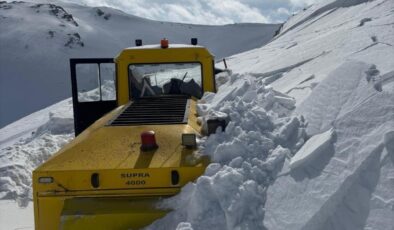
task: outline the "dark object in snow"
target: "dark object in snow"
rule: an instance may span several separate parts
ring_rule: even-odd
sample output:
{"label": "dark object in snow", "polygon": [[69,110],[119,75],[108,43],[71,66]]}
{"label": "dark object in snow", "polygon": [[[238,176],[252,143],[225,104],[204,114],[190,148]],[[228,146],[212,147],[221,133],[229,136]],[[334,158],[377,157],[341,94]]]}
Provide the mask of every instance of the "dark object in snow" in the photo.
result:
{"label": "dark object in snow", "polygon": [[370,18],[363,18],[360,22],[359,27],[363,26],[366,22],[369,22],[373,20]]}
{"label": "dark object in snow", "polygon": [[225,58],[223,58],[223,62],[226,70],[228,68]]}
{"label": "dark object in snow", "polygon": [[96,12],[98,16],[100,16],[104,15],[104,13],[101,9],[97,9]]}
{"label": "dark object in snow", "polygon": [[215,66],[214,71],[214,73],[215,75],[221,73],[225,71],[224,69],[216,68]]}
{"label": "dark object in snow", "polygon": [[111,16],[111,14],[107,13],[106,15],[104,11],[98,8],[96,11],[97,16],[101,17],[102,15],[105,20],[109,20],[109,19]]}
{"label": "dark object in snow", "polygon": [[221,127],[221,131],[224,132],[227,124],[225,120],[215,119],[211,119],[213,120],[207,120],[207,134],[208,136],[217,132],[215,131],[220,127]]}
{"label": "dark object in snow", "polygon": [[49,30],[48,33],[51,39],[52,37],[53,39],[55,32],[55,31]]}
{"label": "dark object in snow", "polygon": [[9,10],[7,9],[12,9],[12,5],[8,4],[6,3],[8,2],[1,2],[0,5],[0,9]]}
{"label": "dark object in snow", "polygon": [[377,36],[371,36],[371,40],[375,43],[378,41]]}
{"label": "dark object in snow", "polygon": [[105,20],[109,20],[109,19],[111,16],[111,14],[107,14],[103,17]]}
{"label": "dark object in snow", "polygon": [[77,27],[79,26],[77,22],[74,20],[73,16],[66,11],[60,6],[59,6],[52,4],[36,4],[32,6],[30,7],[38,10],[36,11],[38,14],[39,10],[38,9],[44,8],[48,8],[49,13],[53,15],[59,19],[63,19]]}
{"label": "dark object in snow", "polygon": [[78,45],[82,47],[84,47],[84,42],[82,40],[80,35],[78,34],[80,33],[75,33],[71,34],[67,34],[68,36],[68,40],[65,44],[64,46],[71,48],[75,47],[74,46],[74,45]]}

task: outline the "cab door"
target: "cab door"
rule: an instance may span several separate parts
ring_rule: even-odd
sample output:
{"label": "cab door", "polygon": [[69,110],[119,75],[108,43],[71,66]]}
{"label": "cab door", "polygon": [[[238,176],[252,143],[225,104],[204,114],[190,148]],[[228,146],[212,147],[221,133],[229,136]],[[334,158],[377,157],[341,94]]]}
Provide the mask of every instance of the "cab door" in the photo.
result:
{"label": "cab door", "polygon": [[70,68],[72,88],[75,136],[78,135],[93,123],[107,113],[112,110],[117,106],[116,95],[116,71],[115,64],[112,58],[96,58],[92,59],[70,59]]}

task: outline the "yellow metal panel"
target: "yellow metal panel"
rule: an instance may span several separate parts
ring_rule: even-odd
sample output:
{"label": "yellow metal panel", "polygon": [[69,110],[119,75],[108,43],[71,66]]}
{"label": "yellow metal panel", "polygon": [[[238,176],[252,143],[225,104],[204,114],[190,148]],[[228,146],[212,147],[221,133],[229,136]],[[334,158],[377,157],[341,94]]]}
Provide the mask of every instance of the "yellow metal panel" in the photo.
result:
{"label": "yellow metal panel", "polygon": [[[44,192],[55,195],[60,192],[65,192],[91,190],[120,189],[155,188],[181,187],[190,181],[194,180],[204,172],[205,168],[201,163],[198,167],[162,168],[136,169],[93,170],[80,170],[64,171],[42,172],[35,172],[37,178],[44,176],[50,176],[54,178],[54,182],[49,184],[44,184],[38,183],[38,178],[36,182],[35,191],[39,193]],[[93,173],[98,173],[100,184],[98,188],[94,188],[91,183],[91,177]],[[179,183],[175,184],[172,183],[171,176],[172,171],[176,171],[179,175]]]}
{"label": "yellow metal panel", "polygon": [[[106,126],[107,122],[120,110],[118,109],[95,123],[53,157],[34,171],[34,192],[51,191],[55,193],[67,191],[86,190],[92,190],[91,177],[93,173],[98,173],[100,180],[100,189],[121,189],[152,188],[182,186],[188,182],[193,180],[203,173],[208,163],[208,159],[197,155],[194,149],[189,149],[181,145],[181,133],[194,133],[199,134],[192,126],[199,128],[196,122],[195,109],[195,102],[192,101],[188,124],[168,125],[149,125],[116,127],[112,126]],[[140,147],[140,132],[154,129],[159,148],[151,152],[141,152]],[[53,177],[56,182],[49,184],[38,184],[38,177]],[[173,185],[171,181],[171,173],[175,169],[180,175],[179,184]]]}
{"label": "yellow metal panel", "polygon": [[[197,119],[195,115],[195,101],[191,101],[189,116],[189,122],[186,124],[164,125],[148,125],[126,126],[108,126],[106,125],[116,113],[112,112],[105,117],[99,120],[42,165],[35,170],[38,171],[51,171],[78,170],[82,169],[87,170],[115,169],[130,168],[145,168],[141,166],[152,168],[165,166],[169,167],[182,167],[181,162],[182,155],[192,155],[195,150],[191,149],[187,149],[181,145],[181,137],[182,133],[194,133],[199,134],[200,126],[196,123]],[[150,153],[141,152],[140,147],[140,133],[149,130],[153,130],[156,134],[156,139],[159,147],[151,157],[149,157]],[[119,112],[118,108],[115,112]],[[184,166],[191,166],[189,164]]]}
{"label": "yellow metal panel", "polygon": [[50,230],[57,229],[130,229],[138,229],[148,225],[156,219],[163,217],[169,210],[157,208],[157,203],[164,197],[143,197],[139,198],[126,196],[120,197],[95,197],[71,198],[68,196],[59,196],[55,197],[42,197],[38,198],[38,203],[40,207],[38,215],[46,218],[38,218],[36,222],[36,229]]}
{"label": "yellow metal panel", "polygon": [[155,220],[164,216],[169,210],[160,209],[155,206],[160,199],[156,197],[146,198],[137,198],[124,197],[122,198],[76,198],[66,199],[61,217],[60,229],[70,229],[74,230],[81,229],[101,229],[105,230],[110,229],[139,229],[148,225]]}
{"label": "yellow metal panel", "polygon": [[37,210],[37,214],[38,218],[35,219],[35,228],[38,230],[51,230],[58,229],[59,223],[65,197],[45,197],[38,200],[34,203],[37,203],[39,207]]}

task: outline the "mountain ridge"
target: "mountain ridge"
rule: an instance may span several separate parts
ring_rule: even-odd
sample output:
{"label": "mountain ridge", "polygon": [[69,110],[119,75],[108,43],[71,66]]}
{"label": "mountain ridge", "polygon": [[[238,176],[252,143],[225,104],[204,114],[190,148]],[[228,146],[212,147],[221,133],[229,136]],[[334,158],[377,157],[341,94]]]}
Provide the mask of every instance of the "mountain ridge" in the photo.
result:
{"label": "mountain ridge", "polygon": [[122,11],[106,7],[91,7],[57,1],[50,1],[50,3],[12,2],[8,3],[3,1],[0,5],[0,26],[2,30],[0,37],[0,112],[0,127],[38,110],[48,106],[71,95],[68,62],[68,58],[88,58],[113,57],[125,47],[133,46],[134,39],[142,39],[144,44],[156,44],[164,37],[169,39],[170,43],[189,43],[191,37],[197,37],[200,44],[205,46],[220,58],[244,51],[259,47],[271,40],[279,26],[278,24],[260,24],[254,23],[213,26],[198,25],[156,21],[126,14]]}

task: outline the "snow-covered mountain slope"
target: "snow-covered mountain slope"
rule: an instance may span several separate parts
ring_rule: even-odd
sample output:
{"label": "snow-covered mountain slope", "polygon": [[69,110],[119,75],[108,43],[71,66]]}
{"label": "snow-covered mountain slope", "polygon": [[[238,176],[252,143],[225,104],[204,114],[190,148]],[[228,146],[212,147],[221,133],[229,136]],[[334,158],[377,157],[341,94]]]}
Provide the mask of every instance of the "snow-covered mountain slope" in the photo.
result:
{"label": "snow-covered mountain slope", "polygon": [[5,2],[0,2],[0,112],[0,127],[70,96],[69,57],[113,57],[121,50],[126,47],[133,46],[135,39],[143,39],[144,44],[156,44],[164,37],[169,39],[171,43],[189,43],[191,37],[197,37],[200,44],[207,46],[218,58],[231,55],[261,46],[271,40],[279,25],[251,24],[239,24],[216,26],[194,25],[154,21],[133,16],[114,9],[103,7],[87,7],[59,1],[50,1],[44,4],[14,1],[9,3]]}
{"label": "snow-covered mountain slope", "polygon": [[[186,186],[179,195],[163,202],[164,206],[174,209],[170,214],[153,224],[150,229],[284,229],[393,229],[394,211],[394,144],[394,2],[390,0],[337,0],[315,5],[289,19],[275,40],[260,48],[233,56],[227,63],[235,73],[217,75],[217,82],[220,86],[217,94],[206,94],[199,104],[199,112],[203,117],[212,116],[227,117],[230,121],[226,131],[200,140],[202,152],[211,156],[214,161],[197,181]],[[65,101],[53,107],[68,109],[40,117],[49,111],[27,117],[0,130],[6,135],[30,120],[40,120],[37,131],[33,135],[21,128],[18,132],[26,135],[21,139],[5,138],[0,155],[0,162],[10,162],[11,167],[0,168],[1,187],[0,196],[17,200],[23,205],[29,204],[29,170],[44,159],[47,154],[39,154],[44,150],[49,154],[71,138],[70,128],[71,108],[61,104],[70,102]],[[0,212],[0,219],[13,220],[15,216],[2,217]],[[7,226],[16,227],[15,222],[9,221]],[[24,169],[16,165],[27,165]]]}
{"label": "snow-covered mountain slope", "polygon": [[[229,66],[236,72],[253,74],[257,77],[265,77],[267,82],[271,82],[274,88],[295,97],[298,105],[309,95],[314,86],[325,78],[328,74],[348,60],[358,60],[376,65],[381,76],[393,70],[393,60],[388,57],[393,57],[394,46],[393,27],[393,1],[368,1],[354,0],[350,1],[339,0],[323,5],[314,5],[306,10],[299,13],[284,24],[281,34],[271,43],[261,48],[233,56],[228,62]],[[390,78],[391,74],[384,77]]]}

